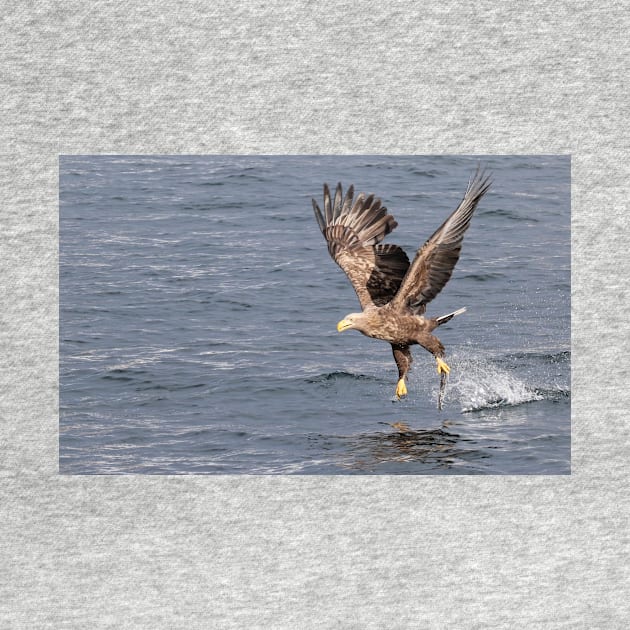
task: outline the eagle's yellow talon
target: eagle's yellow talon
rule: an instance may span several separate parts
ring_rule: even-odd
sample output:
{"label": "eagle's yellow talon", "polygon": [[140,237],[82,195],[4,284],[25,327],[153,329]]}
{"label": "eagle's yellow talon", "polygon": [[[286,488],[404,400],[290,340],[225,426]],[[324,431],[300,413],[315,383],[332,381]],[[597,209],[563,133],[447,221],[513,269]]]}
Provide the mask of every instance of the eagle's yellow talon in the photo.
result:
{"label": "eagle's yellow talon", "polygon": [[447,375],[450,373],[450,368],[446,363],[445,361],[438,357],[436,357],[437,366],[437,370],[438,374],[442,374],[443,373]]}
{"label": "eagle's yellow talon", "polygon": [[407,395],[407,389],[403,378],[402,378],[398,381],[396,389],[396,395],[399,399]]}

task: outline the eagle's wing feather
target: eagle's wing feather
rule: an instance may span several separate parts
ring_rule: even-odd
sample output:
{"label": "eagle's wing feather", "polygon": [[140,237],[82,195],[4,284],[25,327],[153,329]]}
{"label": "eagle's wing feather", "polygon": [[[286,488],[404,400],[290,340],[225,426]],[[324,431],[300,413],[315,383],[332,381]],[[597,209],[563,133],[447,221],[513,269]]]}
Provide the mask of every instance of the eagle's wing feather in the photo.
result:
{"label": "eagle's wing feather", "polygon": [[313,199],[313,207],[317,222],[327,242],[330,255],[344,271],[350,280],[363,308],[372,305],[381,306],[390,301],[398,290],[409,265],[408,259],[404,251],[397,245],[384,245],[379,243],[398,225],[395,220],[374,196],[361,193],[354,199],[354,187],[350,186],[343,200],[341,184],[338,184],[333,202],[328,186],[324,184],[324,213]]}
{"label": "eagle's wing feather", "polygon": [[459,258],[464,235],[470,223],[474,211],[480,199],[488,190],[491,184],[489,176],[478,170],[470,180],[463,199],[457,208],[424,244],[418,251],[392,303],[402,308],[406,307],[417,314],[422,314],[426,309],[426,304],[436,297],[448,281]]}

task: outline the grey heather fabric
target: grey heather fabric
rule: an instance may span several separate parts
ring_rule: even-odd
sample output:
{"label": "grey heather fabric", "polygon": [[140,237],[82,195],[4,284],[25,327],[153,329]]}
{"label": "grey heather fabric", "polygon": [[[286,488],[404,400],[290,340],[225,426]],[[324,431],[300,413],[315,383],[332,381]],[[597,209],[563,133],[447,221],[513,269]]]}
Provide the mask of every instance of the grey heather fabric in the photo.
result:
{"label": "grey heather fabric", "polygon": [[[445,3],[441,2],[140,2],[5,2],[2,11],[2,132],[0,233],[2,306],[0,388],[1,448],[0,628],[626,628],[630,619],[628,553],[628,271],[626,238],[629,170],[628,2]],[[58,475],[58,234],[57,179],[59,153],[478,153],[571,153],[573,174],[573,473],[566,477],[315,477],[71,477]]]}

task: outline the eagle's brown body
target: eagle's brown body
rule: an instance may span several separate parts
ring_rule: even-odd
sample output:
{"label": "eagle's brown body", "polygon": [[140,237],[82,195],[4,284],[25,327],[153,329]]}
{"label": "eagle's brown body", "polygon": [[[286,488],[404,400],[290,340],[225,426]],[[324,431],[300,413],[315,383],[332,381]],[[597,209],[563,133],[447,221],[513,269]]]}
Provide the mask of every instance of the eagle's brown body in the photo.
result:
{"label": "eagle's brown body", "polygon": [[489,188],[489,179],[478,172],[470,181],[463,200],[458,207],[418,251],[411,265],[403,249],[396,245],[380,243],[397,225],[396,221],[373,195],[360,194],[353,200],[354,190],[351,185],[343,199],[341,184],[338,184],[333,201],[328,186],[324,184],[324,212],[313,202],[315,215],[332,257],[347,274],[358,296],[364,312],[348,314],[338,325],[338,330],[355,329],[370,337],[390,342],[399,373],[399,380],[396,393],[399,397],[406,394],[405,380],[412,361],[409,345],[419,344],[435,356],[443,383],[450,369],[443,360],[444,347],[431,331],[466,309],[436,318],[425,318],[426,305],[439,293],[449,279],[460,254],[463,238],[478,202]]}
{"label": "eagle's brown body", "polygon": [[355,328],[367,336],[389,342],[394,345],[419,344],[434,354],[443,352],[443,348],[437,338],[430,334],[438,325],[435,319],[430,319],[407,312],[400,312],[389,304],[385,306],[365,309],[362,313],[363,317]]}

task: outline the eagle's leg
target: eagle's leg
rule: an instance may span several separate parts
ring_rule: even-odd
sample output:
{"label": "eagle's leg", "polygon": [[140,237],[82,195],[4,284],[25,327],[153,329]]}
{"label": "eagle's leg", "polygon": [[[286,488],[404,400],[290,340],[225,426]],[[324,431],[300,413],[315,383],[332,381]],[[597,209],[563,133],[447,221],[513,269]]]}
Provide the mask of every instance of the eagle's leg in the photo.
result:
{"label": "eagle's leg", "polygon": [[450,368],[443,358],[445,354],[445,348],[438,338],[431,334],[424,332],[418,339],[418,343],[434,356],[436,360],[438,374],[443,375],[448,375],[450,372]]}
{"label": "eagle's leg", "polygon": [[405,397],[408,393],[405,381],[413,359],[412,358],[409,346],[391,344],[392,346],[393,355],[397,365],[399,376],[395,394],[398,399]]}

